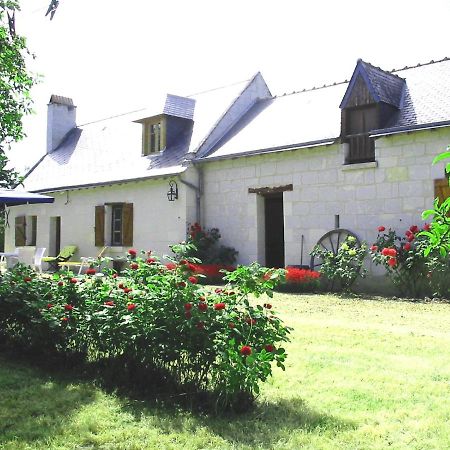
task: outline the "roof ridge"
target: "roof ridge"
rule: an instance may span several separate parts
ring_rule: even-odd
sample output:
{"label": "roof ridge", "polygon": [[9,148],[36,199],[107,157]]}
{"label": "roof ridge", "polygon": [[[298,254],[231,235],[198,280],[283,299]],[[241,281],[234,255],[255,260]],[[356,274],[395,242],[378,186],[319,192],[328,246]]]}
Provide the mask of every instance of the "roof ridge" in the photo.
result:
{"label": "roof ridge", "polygon": [[[419,63],[413,66],[406,66],[403,68],[393,69],[389,71],[373,65],[370,63],[358,58],[358,61],[361,61],[369,65],[374,68],[382,71],[388,73],[390,73],[401,79],[403,78],[392,72],[397,72],[402,71],[408,69],[416,68],[424,66],[438,63],[450,60],[450,57],[445,57],[441,59],[436,61],[432,60],[426,63]],[[349,83],[349,79],[345,79],[347,80],[321,85],[323,86],[314,86],[311,88],[306,88],[299,90],[295,90],[291,92],[277,95],[274,95],[273,98],[283,97],[296,94],[318,90],[343,84]]]}
{"label": "roof ridge", "polygon": [[81,124],[77,125],[77,127],[81,127],[101,122],[119,117],[139,112],[144,111],[147,109],[145,108],[141,108],[136,110],[126,112],[107,117],[100,119],[95,120]]}
{"label": "roof ridge", "polygon": [[184,97],[188,98],[207,93],[226,88],[238,85],[242,83],[249,82],[254,78],[254,76],[251,78],[231,83],[226,85],[220,86],[202,91],[187,95]]}

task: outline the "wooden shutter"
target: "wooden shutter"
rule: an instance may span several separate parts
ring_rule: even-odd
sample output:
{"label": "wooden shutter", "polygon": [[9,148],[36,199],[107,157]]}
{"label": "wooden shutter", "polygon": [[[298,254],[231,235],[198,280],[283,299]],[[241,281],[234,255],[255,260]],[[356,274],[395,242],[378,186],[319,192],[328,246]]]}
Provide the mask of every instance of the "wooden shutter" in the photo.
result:
{"label": "wooden shutter", "polygon": [[435,197],[439,198],[440,203],[444,202],[446,199],[450,197],[450,191],[449,180],[447,179],[438,179],[434,181],[434,185]]}
{"label": "wooden shutter", "polygon": [[100,205],[95,207],[95,246],[100,247],[105,245],[105,205]]}
{"label": "wooden shutter", "polygon": [[19,216],[15,217],[15,246],[18,247],[25,246],[26,244],[26,217],[24,216]]}
{"label": "wooden shutter", "polygon": [[133,203],[125,203],[123,206],[123,233],[122,246],[133,246]]}

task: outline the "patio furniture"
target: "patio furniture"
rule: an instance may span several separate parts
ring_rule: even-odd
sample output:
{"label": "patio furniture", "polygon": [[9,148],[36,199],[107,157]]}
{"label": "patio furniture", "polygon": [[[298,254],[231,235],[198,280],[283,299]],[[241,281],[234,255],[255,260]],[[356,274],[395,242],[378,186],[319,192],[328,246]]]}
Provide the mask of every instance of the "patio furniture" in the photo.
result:
{"label": "patio furniture", "polygon": [[49,270],[57,271],[59,267],[58,266],[60,262],[64,262],[69,260],[74,254],[77,250],[77,246],[73,245],[66,245],[60,252],[57,256],[53,257],[44,257],[42,258],[42,262],[46,262],[50,265]]}
{"label": "patio furniture", "polygon": [[59,262],[58,264],[61,269],[64,269],[69,270],[70,268],[79,266],[78,276],[82,273],[83,268],[88,268],[89,265],[94,263],[98,261],[103,255],[108,248],[108,246],[106,246],[102,248],[102,249],[97,256],[98,257],[82,257],[81,256],[80,261],[69,261]]}
{"label": "patio furniture", "polygon": [[46,248],[37,248],[35,252],[32,265],[34,269],[40,271],[38,272],[42,273],[42,262],[43,256],[46,250]]}

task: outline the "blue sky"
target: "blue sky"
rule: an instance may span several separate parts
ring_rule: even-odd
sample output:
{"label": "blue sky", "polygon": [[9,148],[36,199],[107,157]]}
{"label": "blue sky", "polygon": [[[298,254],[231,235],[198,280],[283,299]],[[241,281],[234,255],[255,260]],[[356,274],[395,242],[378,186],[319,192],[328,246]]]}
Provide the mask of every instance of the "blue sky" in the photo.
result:
{"label": "blue sky", "polygon": [[448,19],[450,15],[450,4],[448,0],[411,1],[397,0],[370,2],[351,0],[334,1],[328,0],[305,1],[229,0],[224,2],[200,0],[163,0],[159,2],[144,0],[61,0],[53,21],[44,16],[50,0],[21,0],[22,10],[16,17],[17,32],[27,38],[29,48],[37,57],[28,65],[33,71],[42,75],[42,82],[32,90],[35,114],[25,120],[26,140],[14,147],[9,156],[19,169],[31,165],[45,152],[46,106],[51,94],[72,97],[76,105],[79,124],[152,105],[152,101],[166,93],[186,95],[250,78],[256,71],[261,71],[273,94],[279,94],[350,78],[358,57],[389,70],[449,56]]}

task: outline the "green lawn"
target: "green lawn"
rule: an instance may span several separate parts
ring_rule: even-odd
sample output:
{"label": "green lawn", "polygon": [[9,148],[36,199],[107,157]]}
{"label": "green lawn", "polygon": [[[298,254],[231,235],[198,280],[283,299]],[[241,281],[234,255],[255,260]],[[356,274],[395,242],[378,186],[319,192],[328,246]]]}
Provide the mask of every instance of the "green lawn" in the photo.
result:
{"label": "green lawn", "polygon": [[429,304],[375,300],[347,299],[330,296],[300,296],[277,294],[272,303],[293,330],[286,371],[276,370],[273,377],[263,388],[256,409],[244,415],[218,418],[189,412],[175,407],[160,407],[108,393],[88,382],[71,379],[69,375],[53,375],[0,355],[0,449],[32,449],[300,449],[450,449],[450,304]]}

